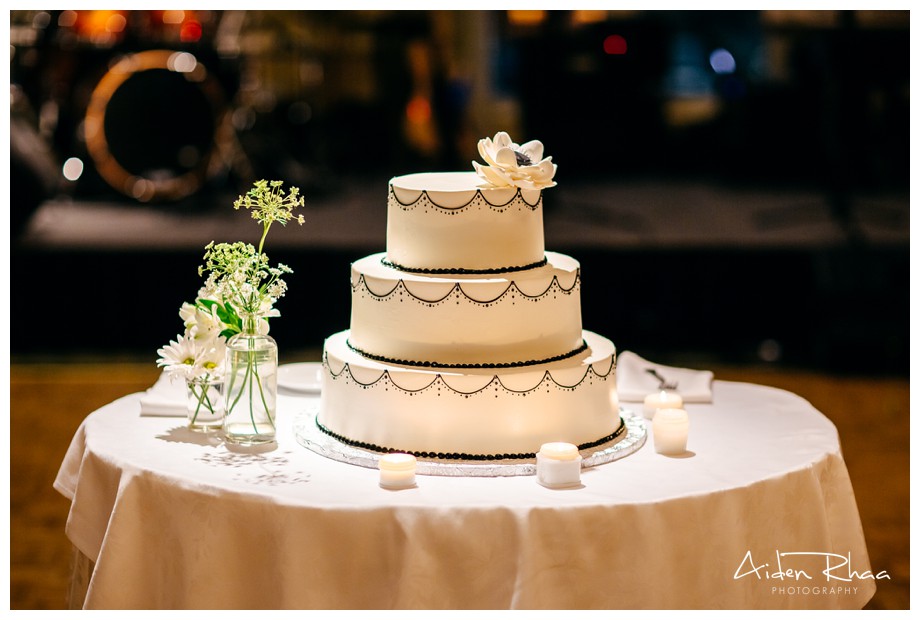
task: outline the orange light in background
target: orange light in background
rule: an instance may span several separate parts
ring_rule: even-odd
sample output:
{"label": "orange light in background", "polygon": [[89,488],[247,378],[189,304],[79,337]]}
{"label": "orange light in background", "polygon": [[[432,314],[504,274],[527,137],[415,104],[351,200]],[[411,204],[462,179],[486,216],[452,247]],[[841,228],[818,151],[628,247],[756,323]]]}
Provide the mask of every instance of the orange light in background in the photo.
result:
{"label": "orange light in background", "polygon": [[572,23],[575,25],[583,25],[603,22],[607,20],[607,11],[603,10],[573,10],[571,17]]}
{"label": "orange light in background", "polygon": [[185,12],[181,10],[166,10],[162,12],[162,22],[165,24],[182,24],[185,18]]}
{"label": "orange light in background", "polygon": [[107,32],[107,24],[109,20],[116,12],[105,10],[93,10],[91,11],[78,13],[80,19],[76,19],[74,23],[81,35],[91,38]]}
{"label": "orange light in background", "polygon": [[627,44],[626,40],[622,35],[614,34],[606,37],[603,43],[603,47],[606,54],[611,55],[623,55],[627,53]]}
{"label": "orange light in background", "polygon": [[123,11],[94,10],[90,11],[68,12],[64,24],[72,22],[73,26],[81,38],[97,45],[108,46],[113,44],[123,36],[127,23],[126,17]]}
{"label": "orange light in background", "polygon": [[121,33],[125,28],[127,21],[124,15],[116,12],[109,16],[106,21],[105,30],[111,33]]}
{"label": "orange light in background", "polygon": [[430,103],[428,99],[422,96],[414,96],[408,103],[406,109],[406,115],[409,122],[413,124],[420,124],[429,122],[432,116],[432,111]]}
{"label": "orange light in background", "polygon": [[180,30],[180,40],[184,42],[196,42],[201,38],[202,32],[202,26],[196,21],[186,21],[182,23]]}
{"label": "orange light in background", "polygon": [[410,146],[425,156],[433,156],[440,148],[436,129],[434,124],[433,111],[429,98],[424,94],[412,96],[406,107],[406,115],[403,129],[405,133],[405,139]]}
{"label": "orange light in background", "polygon": [[538,25],[545,21],[546,17],[546,10],[511,10],[507,11],[509,24],[520,26],[531,26]]}
{"label": "orange light in background", "polygon": [[80,16],[83,17],[75,22],[80,34],[91,37],[105,31],[105,24],[112,12],[113,11],[90,11],[87,13],[85,12]]}

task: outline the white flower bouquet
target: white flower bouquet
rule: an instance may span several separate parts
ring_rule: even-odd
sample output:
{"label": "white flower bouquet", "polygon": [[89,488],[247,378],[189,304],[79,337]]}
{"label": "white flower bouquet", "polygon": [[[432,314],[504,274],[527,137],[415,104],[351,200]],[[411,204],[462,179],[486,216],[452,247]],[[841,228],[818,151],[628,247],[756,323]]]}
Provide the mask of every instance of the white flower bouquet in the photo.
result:
{"label": "white flower bouquet", "polygon": [[[274,304],[285,294],[287,286],[282,276],[293,272],[286,264],[271,265],[263,247],[271,225],[275,222],[285,225],[292,219],[303,225],[303,215],[294,215],[294,209],[305,205],[298,188],[292,187],[285,194],[282,181],[256,181],[251,190],[234,203],[234,209],[247,208],[263,228],[258,248],[243,242],[208,244],[198,273],[206,278],[193,303],[183,303],[178,313],[186,329],[177,338],[158,350],[158,365],[171,375],[184,378],[190,385],[222,381],[225,375],[225,363],[228,339],[248,329],[260,334],[267,334],[269,329],[268,319],[280,315]],[[201,390],[198,405],[213,411],[213,403],[207,402],[207,391]]]}

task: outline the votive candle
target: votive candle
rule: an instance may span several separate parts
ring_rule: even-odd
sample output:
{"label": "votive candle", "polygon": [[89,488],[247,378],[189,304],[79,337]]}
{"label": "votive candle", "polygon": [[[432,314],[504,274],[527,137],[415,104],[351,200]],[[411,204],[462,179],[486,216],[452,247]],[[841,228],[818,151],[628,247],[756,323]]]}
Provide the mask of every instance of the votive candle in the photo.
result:
{"label": "votive candle", "polygon": [[679,409],[683,407],[683,402],[682,397],[677,393],[672,391],[662,390],[661,391],[649,394],[645,398],[643,412],[645,418],[652,419],[658,409],[666,409],[668,408]]}
{"label": "votive candle", "polygon": [[687,445],[689,426],[689,418],[687,413],[684,409],[674,408],[664,408],[657,411],[652,422],[654,443],[656,452],[667,455],[685,454]]}
{"label": "votive candle", "polygon": [[416,476],[417,460],[414,455],[403,453],[391,453],[380,456],[378,463],[380,474],[380,486],[387,489],[396,489],[409,488],[416,485]]}
{"label": "votive candle", "polygon": [[562,488],[580,485],[580,475],[582,458],[574,444],[562,442],[550,442],[542,445],[536,456],[537,464],[537,480],[539,484],[549,488]]}

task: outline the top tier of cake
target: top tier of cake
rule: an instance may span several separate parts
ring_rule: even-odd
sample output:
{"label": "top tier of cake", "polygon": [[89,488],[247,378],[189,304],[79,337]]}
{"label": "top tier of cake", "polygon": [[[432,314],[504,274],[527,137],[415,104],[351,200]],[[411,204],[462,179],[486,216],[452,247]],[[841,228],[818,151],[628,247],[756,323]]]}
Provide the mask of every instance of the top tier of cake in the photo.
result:
{"label": "top tier of cake", "polygon": [[393,178],[389,183],[386,260],[391,266],[404,271],[435,274],[464,273],[499,273],[535,267],[545,264],[541,190],[512,187],[488,187],[475,172],[441,172],[412,174]]}

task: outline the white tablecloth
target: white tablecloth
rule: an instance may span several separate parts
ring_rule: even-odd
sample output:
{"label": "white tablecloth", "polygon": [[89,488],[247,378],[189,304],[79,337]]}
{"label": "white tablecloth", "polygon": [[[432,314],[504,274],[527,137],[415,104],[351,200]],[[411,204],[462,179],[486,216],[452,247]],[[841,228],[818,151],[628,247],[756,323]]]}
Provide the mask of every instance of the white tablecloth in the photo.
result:
{"label": "white tablecloth", "polygon": [[868,602],[875,590],[856,503],[834,425],[799,396],[763,386],[715,381],[712,404],[686,405],[691,421],[688,458],[670,458],[655,453],[651,436],[637,454],[582,472],[582,488],[552,491],[537,484],[534,477],[464,478],[419,475],[417,488],[393,492],[378,487],[378,471],[327,459],[302,447],[292,433],[293,420],[311,403],[310,397],[280,396],[278,445],[267,453],[241,453],[185,429],[181,418],[139,417],[139,394],[126,396],[89,415],[78,430],[60,468],[54,487],[73,501],[65,532],[77,548],[95,563],[85,600],[86,608],[494,608],[860,608]]}

